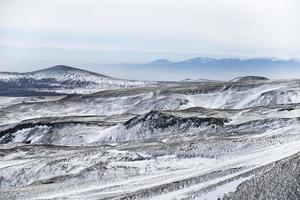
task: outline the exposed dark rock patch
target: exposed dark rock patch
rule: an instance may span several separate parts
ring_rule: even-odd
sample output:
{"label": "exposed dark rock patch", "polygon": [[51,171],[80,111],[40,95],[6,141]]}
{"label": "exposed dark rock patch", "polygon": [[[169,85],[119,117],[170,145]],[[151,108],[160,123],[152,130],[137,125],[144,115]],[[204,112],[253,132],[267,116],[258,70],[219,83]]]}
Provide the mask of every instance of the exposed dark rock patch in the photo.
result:
{"label": "exposed dark rock patch", "polygon": [[134,118],[124,123],[124,124],[128,130],[129,129],[139,124],[147,124],[147,128],[155,130],[156,129],[161,129],[163,130],[170,127],[180,127],[184,129],[187,128],[193,127],[210,126],[220,126],[220,127],[224,126],[224,123],[229,121],[227,119],[219,118],[206,118],[190,117],[184,118],[186,117],[178,117],[173,115],[167,114],[157,111],[152,111],[144,115],[137,117]]}

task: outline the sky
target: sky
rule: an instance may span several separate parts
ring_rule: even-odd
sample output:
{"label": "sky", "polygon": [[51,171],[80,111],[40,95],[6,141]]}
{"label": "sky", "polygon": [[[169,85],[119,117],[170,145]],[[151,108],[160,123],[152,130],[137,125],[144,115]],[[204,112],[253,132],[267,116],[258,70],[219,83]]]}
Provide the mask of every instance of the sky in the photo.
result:
{"label": "sky", "polygon": [[261,57],[300,58],[300,0],[294,0],[142,0],[0,0],[0,71],[27,71],[58,64],[66,64],[80,66],[96,66],[103,63],[121,63],[150,62],[157,59],[166,58],[175,61],[201,56],[224,57]]}

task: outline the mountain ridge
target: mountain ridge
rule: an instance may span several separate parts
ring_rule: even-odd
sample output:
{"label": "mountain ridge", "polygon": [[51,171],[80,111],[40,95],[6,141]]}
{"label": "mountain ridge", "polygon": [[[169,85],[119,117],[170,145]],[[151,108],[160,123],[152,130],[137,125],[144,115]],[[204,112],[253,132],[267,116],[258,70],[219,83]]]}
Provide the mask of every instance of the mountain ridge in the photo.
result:
{"label": "mountain ridge", "polygon": [[224,58],[204,57],[193,57],[195,58],[186,59],[174,62],[164,58],[162,59],[155,60],[146,64],[189,64],[194,63],[192,64],[197,64],[220,63],[218,64],[223,63],[250,62],[259,62],[257,61],[264,62],[271,62],[275,63],[277,62],[288,63],[299,64],[300,66],[300,62],[296,59],[283,59],[268,57],[247,58],[224,57]]}
{"label": "mountain ridge", "polygon": [[4,91],[17,90],[19,92],[20,89],[25,90],[48,92],[67,93],[91,93],[100,91],[104,90],[115,89],[127,88],[134,87],[141,87],[145,86],[149,84],[148,82],[128,80],[113,78],[108,76],[85,70],[73,67],[62,65],[58,65],[48,68],[25,73],[11,72],[0,72],[0,88]]}
{"label": "mountain ridge", "polygon": [[32,71],[28,72],[14,72],[4,71],[0,71],[0,74],[14,74],[25,75],[38,73],[45,72],[77,72],[81,72],[88,73],[92,75],[96,75],[108,78],[112,78],[112,77],[101,74],[94,72],[86,70],[79,68],[69,66],[65,65],[56,65],[54,66],[42,69]]}

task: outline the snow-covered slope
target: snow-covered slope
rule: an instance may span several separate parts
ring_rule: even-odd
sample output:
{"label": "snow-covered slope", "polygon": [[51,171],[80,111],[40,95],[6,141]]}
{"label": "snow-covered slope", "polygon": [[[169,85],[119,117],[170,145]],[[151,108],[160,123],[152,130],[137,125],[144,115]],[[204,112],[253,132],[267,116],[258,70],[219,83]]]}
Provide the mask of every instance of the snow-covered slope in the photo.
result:
{"label": "snow-covered slope", "polygon": [[[299,188],[300,148],[300,80],[274,80],[253,76],[239,78],[228,82],[190,82],[160,83],[153,87],[144,86],[102,91],[90,94],[76,94],[56,96],[0,97],[0,199],[160,199],[164,200],[175,199],[202,199],[215,200],[222,199],[296,199],[300,196]],[[60,67],[49,69],[21,75],[31,77],[35,80],[44,80],[54,76],[57,83],[67,83],[70,85],[93,80],[93,84],[101,84],[101,80],[118,80],[84,71]],[[159,61],[166,64],[168,61]]]}
{"label": "snow-covered slope", "polygon": [[196,107],[202,107],[212,109],[241,109],[260,106],[274,106],[282,104],[295,104],[300,103],[300,80],[289,80],[269,81],[263,81],[239,82],[235,83],[227,82],[202,84],[204,83],[179,83],[179,85],[171,86],[160,85],[160,87],[144,88],[130,88],[119,90],[101,91],[101,92],[85,95],[71,95],[57,101],[53,101],[34,103],[18,103],[14,105],[10,104],[6,106],[2,105],[2,113],[0,117],[0,124],[14,123],[19,121],[33,118],[52,117],[82,115],[111,115],[131,113],[134,114],[144,114],[153,110],[181,110]]}
{"label": "snow-covered slope", "polygon": [[253,81],[265,81],[269,80],[268,78],[259,76],[246,76],[242,77],[238,77],[231,80],[231,82],[238,82]]}
{"label": "snow-covered slope", "polygon": [[67,66],[59,65],[53,67],[42,70],[26,73],[16,73],[4,72],[0,73],[0,86],[1,90],[7,90],[13,91],[13,89],[35,91],[43,92],[66,93],[90,93],[105,90],[122,88],[143,87],[152,85],[150,82],[135,81],[116,79],[103,75],[79,69]]}

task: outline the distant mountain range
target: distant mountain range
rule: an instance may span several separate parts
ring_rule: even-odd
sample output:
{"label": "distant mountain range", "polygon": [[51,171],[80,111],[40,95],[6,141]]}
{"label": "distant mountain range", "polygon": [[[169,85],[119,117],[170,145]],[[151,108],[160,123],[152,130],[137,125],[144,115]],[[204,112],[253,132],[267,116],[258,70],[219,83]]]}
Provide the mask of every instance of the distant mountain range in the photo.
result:
{"label": "distant mountain range", "polygon": [[[253,58],[249,59],[231,58],[221,58],[219,59],[215,58],[203,57],[194,58],[175,62],[165,59],[160,59],[143,65],[145,66],[158,67],[170,67],[178,69],[179,68],[188,70],[193,69],[201,69],[207,71],[205,72],[219,70],[225,71],[223,70],[232,71],[242,71],[252,69],[269,69],[274,68],[290,67],[294,68],[300,67],[300,63],[298,60],[294,59],[287,60],[271,58]],[[201,77],[204,78],[206,77]]]}
{"label": "distant mountain range", "polygon": [[142,64],[136,63],[113,64],[109,65],[102,65],[106,67],[108,66],[112,69],[118,69],[115,71],[121,71],[122,69],[126,69],[126,75],[134,78],[133,74],[138,74],[140,79],[151,80],[179,80],[190,79],[195,80],[199,79],[220,80],[229,80],[239,76],[249,76],[253,75],[258,76],[265,76],[273,78],[296,78],[300,77],[300,64],[299,60],[293,59],[288,60],[271,58],[252,58],[248,59],[234,58],[221,58],[200,57],[174,62],[167,59],[161,59],[151,62]]}
{"label": "distant mountain range", "polygon": [[251,58],[247,59],[235,58],[220,58],[200,57],[196,57],[198,58],[194,58],[176,62],[173,62],[167,59],[160,59],[147,64],[150,65],[195,65],[199,66],[203,65],[207,66],[208,65],[223,65],[221,66],[228,65],[262,65],[260,66],[266,65],[279,64],[277,65],[286,64],[300,65],[300,62],[296,59],[291,59],[287,60],[272,58]]}

